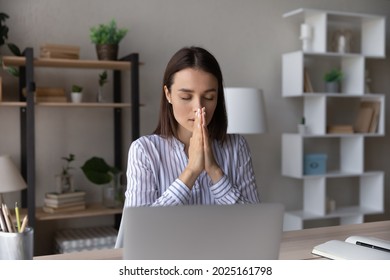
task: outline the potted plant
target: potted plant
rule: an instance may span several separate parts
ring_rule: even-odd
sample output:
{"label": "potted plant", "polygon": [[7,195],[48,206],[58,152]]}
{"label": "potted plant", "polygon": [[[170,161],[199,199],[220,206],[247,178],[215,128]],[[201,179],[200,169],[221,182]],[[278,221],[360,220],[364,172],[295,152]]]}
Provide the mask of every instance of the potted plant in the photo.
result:
{"label": "potted plant", "polygon": [[124,38],[128,30],[124,28],[118,28],[114,19],[113,19],[107,24],[100,24],[96,26],[90,28],[90,38],[92,42],[96,45],[96,49],[99,60],[117,60],[118,50],[119,46],[119,42]]}
{"label": "potted plant", "polygon": [[75,158],[74,154],[69,154],[68,157],[62,157],[62,158],[65,162],[65,163],[62,168],[62,170],[60,174],[56,175],[57,191],[59,193],[73,192],[74,190],[72,173],[71,175],[70,170],[74,168],[69,165],[75,160]]}
{"label": "potted plant", "polygon": [[9,29],[5,22],[9,17],[8,15],[2,12],[0,12],[0,47],[5,44],[5,43],[8,38],[8,33]]}
{"label": "potted plant", "polygon": [[343,78],[343,74],[341,70],[336,68],[335,68],[326,73],[325,73],[324,77],[326,92],[331,93],[338,93],[340,90],[340,83]]}
{"label": "potted plant", "polygon": [[103,204],[107,207],[113,208],[122,206],[124,201],[123,190],[121,184],[121,178],[122,172],[115,167],[111,166],[105,162],[104,158],[97,157],[93,157],[88,159],[81,168],[84,174],[88,180],[95,184],[104,186],[103,191]]}
{"label": "potted plant", "polygon": [[97,96],[97,102],[103,102],[103,87],[108,81],[108,77],[107,72],[105,69],[103,72],[99,74],[99,78],[98,80],[99,86]]}
{"label": "potted plant", "polygon": [[[9,17],[6,13],[0,12],[0,47],[6,44],[7,38],[8,40],[8,35],[9,29],[5,22]],[[7,45],[10,50],[14,55],[18,56],[22,56],[22,54],[20,50],[15,44],[11,43],[7,43]],[[19,69],[16,67],[11,66],[7,67],[2,66],[4,67],[10,74],[16,77],[20,76],[19,75]]]}
{"label": "potted plant", "polygon": [[82,100],[82,95],[83,87],[82,87],[78,85],[74,84],[71,89],[71,101],[74,103],[80,103]]}

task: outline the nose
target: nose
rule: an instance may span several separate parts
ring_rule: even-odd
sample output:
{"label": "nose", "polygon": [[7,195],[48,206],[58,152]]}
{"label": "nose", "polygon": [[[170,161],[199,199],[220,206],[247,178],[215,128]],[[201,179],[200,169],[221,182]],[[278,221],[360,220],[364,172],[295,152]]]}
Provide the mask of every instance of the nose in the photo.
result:
{"label": "nose", "polygon": [[202,100],[199,98],[194,98],[193,107],[194,112],[198,111],[197,110],[202,108],[203,106]]}

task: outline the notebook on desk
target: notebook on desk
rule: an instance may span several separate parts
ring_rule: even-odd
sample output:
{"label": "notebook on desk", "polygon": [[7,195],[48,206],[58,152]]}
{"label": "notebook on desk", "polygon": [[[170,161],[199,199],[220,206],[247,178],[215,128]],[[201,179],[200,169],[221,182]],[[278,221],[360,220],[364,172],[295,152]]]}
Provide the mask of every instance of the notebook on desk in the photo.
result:
{"label": "notebook on desk", "polygon": [[282,232],[284,207],[280,204],[272,203],[259,204],[178,206],[160,207],[139,207],[125,208],[122,220],[124,224],[124,236],[123,259],[129,259],[211,259],[278,259]]}
{"label": "notebook on desk", "polygon": [[324,243],[318,245],[313,248],[312,253],[329,259],[340,260],[390,260],[390,241],[376,238],[361,236],[349,236],[345,241],[335,240],[331,240]]}

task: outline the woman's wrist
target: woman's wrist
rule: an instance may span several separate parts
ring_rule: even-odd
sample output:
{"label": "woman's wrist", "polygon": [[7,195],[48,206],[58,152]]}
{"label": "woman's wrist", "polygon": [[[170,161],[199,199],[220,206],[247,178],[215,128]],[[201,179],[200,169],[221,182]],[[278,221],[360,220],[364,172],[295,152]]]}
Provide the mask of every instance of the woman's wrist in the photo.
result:
{"label": "woman's wrist", "polygon": [[196,180],[199,175],[196,172],[189,168],[187,168],[180,174],[179,179],[191,190]]}
{"label": "woman's wrist", "polygon": [[211,179],[214,185],[216,183],[223,177],[224,173],[220,167],[218,166],[216,166],[207,171],[207,173]]}

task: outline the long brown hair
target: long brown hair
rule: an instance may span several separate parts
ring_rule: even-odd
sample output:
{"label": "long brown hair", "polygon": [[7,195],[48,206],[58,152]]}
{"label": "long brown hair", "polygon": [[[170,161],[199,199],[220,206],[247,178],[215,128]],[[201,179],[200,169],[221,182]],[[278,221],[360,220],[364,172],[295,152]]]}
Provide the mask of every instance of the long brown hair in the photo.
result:
{"label": "long brown hair", "polygon": [[173,136],[177,137],[177,130],[178,124],[174,116],[171,104],[167,101],[164,90],[164,86],[166,86],[170,92],[174,79],[175,73],[187,68],[192,68],[201,70],[211,74],[218,80],[218,95],[216,108],[212,118],[208,126],[209,134],[211,138],[223,142],[226,136],[227,126],[227,118],[224,95],[223,84],[223,79],[221,70],[217,61],[213,55],[205,49],[198,47],[185,47],[175,53],[168,63],[164,74],[163,81],[160,108],[159,121],[154,133],[168,138]]}

